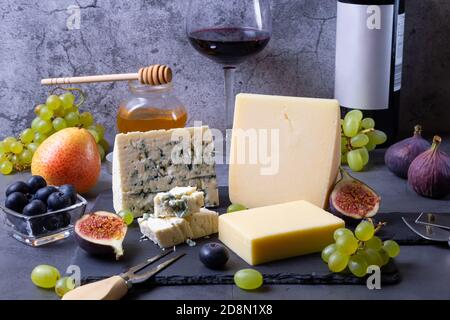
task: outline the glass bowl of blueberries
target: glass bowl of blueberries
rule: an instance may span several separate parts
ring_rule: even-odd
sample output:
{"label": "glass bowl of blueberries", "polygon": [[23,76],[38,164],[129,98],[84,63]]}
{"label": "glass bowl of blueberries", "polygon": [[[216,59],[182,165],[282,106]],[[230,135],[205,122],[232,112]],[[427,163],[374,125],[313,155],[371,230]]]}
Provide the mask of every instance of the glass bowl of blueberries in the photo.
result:
{"label": "glass bowl of blueberries", "polygon": [[60,186],[49,186],[41,176],[31,176],[26,182],[22,181],[15,182],[8,186],[5,192],[5,199],[0,204],[0,208],[3,214],[3,219],[7,229],[14,238],[28,245],[35,247],[50,243],[67,238],[71,235],[75,222],[83,215],[87,205],[87,201],[77,193],[74,187],[68,184]]}

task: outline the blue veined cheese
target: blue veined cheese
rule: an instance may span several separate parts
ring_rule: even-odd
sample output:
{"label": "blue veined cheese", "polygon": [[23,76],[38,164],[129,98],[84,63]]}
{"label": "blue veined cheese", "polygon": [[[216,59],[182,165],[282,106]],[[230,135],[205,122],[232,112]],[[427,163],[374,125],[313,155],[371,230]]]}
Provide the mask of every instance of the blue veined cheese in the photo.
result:
{"label": "blue veined cheese", "polygon": [[168,248],[185,242],[189,240],[201,238],[218,232],[218,213],[204,208],[201,208],[199,212],[194,213],[185,218],[172,217],[158,218],[152,216],[144,218],[139,218],[138,221],[142,234],[151,240],[156,244],[162,248]]}
{"label": "blue veined cheese", "polygon": [[199,212],[200,208],[204,206],[204,192],[198,191],[196,187],[175,187],[168,192],[158,193],[154,199],[154,217],[175,217],[184,218],[196,212]]}
{"label": "blue veined cheese", "polygon": [[117,212],[121,210],[127,209],[133,212],[135,216],[154,212],[154,197],[161,192],[167,192],[176,187],[191,186],[204,193],[205,207],[215,207],[219,205],[218,189],[215,168],[213,139],[210,129],[205,126],[203,127],[174,129],[170,130],[159,130],[144,132],[135,132],[117,135],[115,141],[113,165],[113,196],[114,208]]}

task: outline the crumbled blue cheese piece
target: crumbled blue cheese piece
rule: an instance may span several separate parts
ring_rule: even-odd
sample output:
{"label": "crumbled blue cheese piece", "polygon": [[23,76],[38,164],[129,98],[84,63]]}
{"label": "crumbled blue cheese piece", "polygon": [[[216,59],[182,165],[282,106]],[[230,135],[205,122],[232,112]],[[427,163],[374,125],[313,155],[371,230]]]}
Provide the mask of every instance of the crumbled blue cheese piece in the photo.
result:
{"label": "crumbled blue cheese piece", "polygon": [[204,206],[204,192],[198,191],[196,187],[176,187],[169,191],[170,192],[158,193],[154,199],[154,217],[173,217],[175,216],[181,218],[185,217],[200,211],[200,208]]}
{"label": "crumbled blue cheese piece", "polygon": [[218,213],[204,208],[201,208],[199,212],[194,213],[186,218],[170,217],[164,218],[148,217],[148,219],[139,218],[138,221],[141,232],[147,237],[162,248],[168,248],[185,242],[189,239],[191,240],[201,238],[218,232]]}
{"label": "crumbled blue cheese piece", "polygon": [[118,212],[125,209],[132,211],[138,217],[145,213],[154,213],[154,199],[158,193],[168,191],[178,186],[191,186],[204,193],[204,202],[206,207],[215,207],[219,206],[219,200],[214,158],[214,144],[211,130],[206,127],[171,129],[173,130],[160,130],[145,132],[133,132],[125,134],[118,134],[115,140],[113,166],[113,195],[114,209]]}

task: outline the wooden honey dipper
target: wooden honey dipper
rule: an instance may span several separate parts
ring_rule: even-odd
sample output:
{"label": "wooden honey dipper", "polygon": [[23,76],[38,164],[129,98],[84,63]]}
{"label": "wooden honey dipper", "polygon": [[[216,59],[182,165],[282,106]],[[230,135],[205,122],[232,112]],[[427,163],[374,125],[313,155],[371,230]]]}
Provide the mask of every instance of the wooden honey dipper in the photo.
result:
{"label": "wooden honey dipper", "polygon": [[117,81],[136,80],[146,85],[160,85],[170,83],[172,80],[172,72],[171,68],[165,65],[161,65],[157,64],[142,68],[137,73],[119,74],[101,75],[89,76],[71,77],[55,78],[41,79],[41,85],[52,85],[73,84]]}

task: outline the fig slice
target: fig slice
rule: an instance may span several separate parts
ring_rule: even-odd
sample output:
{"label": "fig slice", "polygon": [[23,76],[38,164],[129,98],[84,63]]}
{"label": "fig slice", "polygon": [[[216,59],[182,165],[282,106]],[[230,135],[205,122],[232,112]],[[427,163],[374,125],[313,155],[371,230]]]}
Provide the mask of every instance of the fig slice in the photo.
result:
{"label": "fig slice", "polygon": [[330,211],[339,217],[358,219],[370,218],[376,215],[379,209],[381,200],[380,196],[372,189],[367,185],[361,181],[353,177],[341,167],[340,170],[341,174],[341,178],[335,185],[330,197]]}
{"label": "fig slice", "polygon": [[79,246],[87,252],[96,255],[111,255],[118,259],[124,254],[122,243],[127,232],[127,226],[122,219],[122,218],[114,213],[103,211],[99,211],[93,213],[87,214],[80,218],[75,224],[74,233],[75,238]]}

